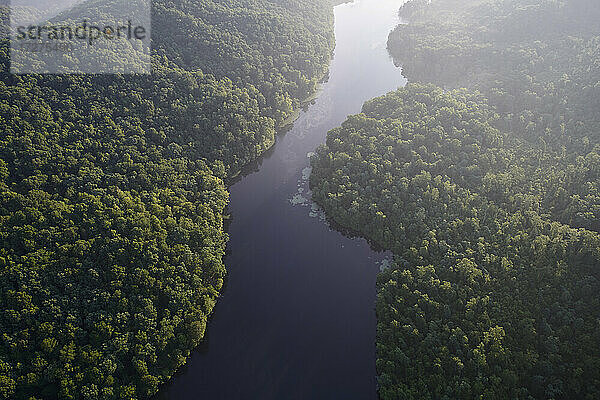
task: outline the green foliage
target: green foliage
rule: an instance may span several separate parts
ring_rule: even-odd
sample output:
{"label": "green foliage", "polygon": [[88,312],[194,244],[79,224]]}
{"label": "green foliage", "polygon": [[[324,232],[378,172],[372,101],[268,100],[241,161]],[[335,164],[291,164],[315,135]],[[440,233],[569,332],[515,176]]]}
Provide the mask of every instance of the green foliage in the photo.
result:
{"label": "green foliage", "polygon": [[600,46],[600,29],[597,22],[600,17],[600,10],[594,0],[522,0],[482,1],[435,0],[420,7],[421,13],[411,13],[409,24],[399,25],[389,38],[388,48],[398,63],[402,63],[403,74],[412,82],[432,83],[445,88],[467,88],[482,92],[504,117],[504,129],[538,146],[542,142],[558,151],[564,146],[568,153],[587,154],[600,140],[599,88],[597,84],[600,71],[597,59]]}
{"label": "green foliage", "polygon": [[[396,254],[395,265],[378,276],[377,318],[377,365],[380,397],[384,399],[549,399],[595,398],[600,394],[598,324],[600,320],[600,273],[600,234],[552,221],[536,191],[528,191],[540,176],[528,174],[527,166],[538,152],[533,152],[523,140],[501,130],[502,118],[482,95],[464,90],[445,91],[432,85],[410,84],[405,88],[365,103],[360,115],[353,116],[328,134],[326,146],[320,147],[312,161],[311,185],[314,197],[335,221],[363,235]],[[547,181],[559,187],[562,175],[549,176]],[[499,195],[489,187],[504,187],[507,196]],[[496,181],[502,175],[507,182],[520,181],[509,186]],[[557,171],[570,165],[558,164]]]}
{"label": "green foliage", "polygon": [[[445,92],[432,86],[413,86],[364,105],[363,123],[349,122],[331,137],[316,163],[314,185],[329,191],[316,190],[321,202],[346,225],[360,215],[362,224],[349,225],[397,253],[397,264],[378,278],[378,366],[381,398],[592,399],[600,397],[600,343],[595,332],[598,328],[600,228],[600,125],[598,79],[600,39],[600,8],[591,0],[546,1],[542,0],[440,0],[426,1],[412,0],[399,11],[410,24],[398,26],[389,38],[388,47],[410,82],[434,83],[447,89],[465,87],[472,91]],[[360,154],[369,171],[368,177],[349,175],[350,166],[335,172],[322,161],[345,154]],[[339,194],[349,187],[372,206],[356,210],[354,215],[339,210],[329,193]],[[348,145],[350,128],[360,132],[358,143],[368,140],[371,147]],[[323,188],[324,174],[347,180]]]}
{"label": "green foliage", "polygon": [[8,75],[8,43],[0,48],[0,323],[0,398],[123,399],[150,397],[169,379],[203,337],[207,321],[223,284],[225,270],[222,260],[227,239],[223,229],[223,213],[229,199],[223,181],[274,144],[276,128],[309,95],[323,75],[333,47],[331,5],[317,1],[243,1],[203,2],[156,0],[153,25],[154,41],[153,75],[109,76],[73,75]]}
{"label": "green foliage", "polygon": [[[282,1],[212,0],[199,2],[192,0],[162,1],[155,6],[154,45],[159,53],[164,51],[179,65],[187,69],[200,69],[219,78],[228,78],[237,84],[254,86],[264,97],[263,109],[280,124],[299,106],[302,99],[316,89],[318,81],[325,75],[329,58],[334,45],[334,39],[331,28],[333,22],[332,13],[326,10],[326,2],[286,0]],[[186,27],[193,26],[197,29],[197,35],[190,35]]]}

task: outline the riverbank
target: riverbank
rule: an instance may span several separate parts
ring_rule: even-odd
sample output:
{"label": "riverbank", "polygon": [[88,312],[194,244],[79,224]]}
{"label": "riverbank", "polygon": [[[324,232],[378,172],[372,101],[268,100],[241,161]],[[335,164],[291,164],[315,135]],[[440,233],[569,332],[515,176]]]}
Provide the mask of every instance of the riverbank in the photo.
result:
{"label": "riverbank", "polygon": [[161,399],[224,399],[259,398],[264,399],[347,398],[376,399],[375,348],[375,281],[383,255],[372,251],[365,240],[347,238],[319,219],[310,217],[310,208],[292,206],[289,200],[297,191],[302,172],[309,164],[307,154],[325,140],[326,132],[341,123],[347,115],[358,112],[364,100],[397,88],[404,82],[388,55],[384,45],[387,35],[397,22],[397,10],[402,2],[383,0],[361,0],[335,7],[336,48],[329,69],[329,78],[299,114],[290,129],[277,136],[276,144],[234,180],[228,181],[230,196],[228,233],[230,238],[226,260],[228,271],[227,289],[222,294],[208,327],[206,343],[195,352],[184,368],[162,394]]}

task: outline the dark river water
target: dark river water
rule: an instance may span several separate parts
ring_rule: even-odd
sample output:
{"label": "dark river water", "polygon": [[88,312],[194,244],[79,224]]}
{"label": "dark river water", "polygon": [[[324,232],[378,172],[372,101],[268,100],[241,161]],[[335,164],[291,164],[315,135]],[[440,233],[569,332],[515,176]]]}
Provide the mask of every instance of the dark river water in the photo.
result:
{"label": "dark river water", "polygon": [[404,85],[405,81],[386,52],[387,35],[398,24],[397,11],[404,0],[361,0],[335,7],[337,49],[330,67],[330,77],[315,102],[302,113],[290,131],[279,138],[274,150],[264,158],[258,169],[230,187],[231,194],[228,256],[225,261],[228,269],[227,288],[218,303],[207,331],[207,339],[193,354],[186,365],[160,393],[158,399],[227,399],[376,399],[375,343],[375,280],[384,254],[373,251],[365,240],[348,238],[328,226],[319,210],[311,204],[306,179],[309,173],[307,154],[324,142],[327,131],[341,124],[348,115],[360,112],[363,102]]}

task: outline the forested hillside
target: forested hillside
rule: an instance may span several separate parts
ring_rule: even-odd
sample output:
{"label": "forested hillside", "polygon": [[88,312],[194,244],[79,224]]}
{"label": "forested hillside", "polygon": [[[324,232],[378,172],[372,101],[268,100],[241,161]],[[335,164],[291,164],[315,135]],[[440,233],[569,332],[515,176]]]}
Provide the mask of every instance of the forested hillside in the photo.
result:
{"label": "forested hillside", "polygon": [[[329,58],[334,45],[334,38],[330,28],[333,22],[331,12],[325,12],[316,0],[306,1],[278,0],[246,1],[232,0],[202,1],[200,7],[197,1],[192,0],[163,1],[155,6],[154,45],[159,51],[167,53],[178,65],[188,69],[198,68],[219,78],[229,78],[236,84],[256,88],[264,97],[262,107],[278,123],[283,122],[309,93],[316,90],[318,80],[325,75]],[[186,28],[193,25],[198,34],[190,35]],[[327,4],[327,0],[322,0],[322,4]]]}
{"label": "forested hillside", "polygon": [[596,333],[600,325],[600,196],[600,149],[598,126],[600,30],[597,22],[600,10],[589,1],[552,2],[536,1],[466,1],[412,1],[399,12],[410,22],[391,33],[388,45],[409,80],[416,83],[365,104],[362,111],[328,134],[326,146],[317,149],[311,179],[314,198],[336,222],[365,236],[396,255],[394,265],[379,275],[377,307],[377,366],[381,399],[594,399],[600,397],[600,339]]}
{"label": "forested hillside", "polygon": [[0,344],[0,397],[14,399],[88,399],[143,398],[155,393],[160,385],[169,379],[203,337],[207,320],[222,287],[225,271],[222,259],[228,235],[223,231],[223,212],[229,197],[222,181],[273,145],[277,127],[314,89],[324,73],[334,45],[331,4],[316,0],[278,2],[261,0],[211,2],[155,0],[154,5],[153,75],[9,75],[8,44],[4,41],[0,50],[0,289],[2,340]]}

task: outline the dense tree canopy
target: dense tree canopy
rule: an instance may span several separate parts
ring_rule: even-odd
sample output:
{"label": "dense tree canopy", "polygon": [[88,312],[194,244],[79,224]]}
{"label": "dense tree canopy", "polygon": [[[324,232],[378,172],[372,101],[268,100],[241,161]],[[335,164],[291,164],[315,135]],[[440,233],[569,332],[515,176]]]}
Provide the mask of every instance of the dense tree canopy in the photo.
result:
{"label": "dense tree canopy", "polygon": [[410,82],[418,82],[365,104],[361,114],[352,117],[328,134],[326,146],[319,148],[313,160],[311,183],[314,198],[336,222],[361,234],[395,254],[394,265],[379,275],[377,306],[377,366],[381,399],[594,399],[600,397],[600,340],[596,333],[600,325],[600,222],[600,144],[598,134],[598,76],[600,32],[597,22],[600,9],[589,1],[500,0],[496,1],[415,0],[400,9],[401,16],[409,22],[391,33],[388,45]]}
{"label": "dense tree canopy", "polygon": [[311,179],[313,195],[335,221],[362,234],[397,255],[395,266],[378,277],[378,367],[381,397],[390,399],[455,398],[553,398],[557,399],[594,398],[600,394],[600,343],[597,336],[600,300],[600,234],[552,221],[547,214],[539,213],[539,204],[533,193],[521,193],[529,202],[505,201],[490,195],[482,182],[491,179],[488,172],[504,168],[509,178],[520,161],[508,137],[495,128],[499,116],[478,96],[463,91],[445,92],[435,87],[412,85],[365,104],[362,114],[350,117],[341,127],[329,132],[326,146],[318,150]]}
{"label": "dense tree canopy", "polygon": [[[333,48],[332,11],[327,1],[214,1],[156,0],[154,4],[153,75],[10,75],[7,42],[0,49],[0,293],[0,398],[21,399],[130,399],[150,396],[184,363],[192,348],[203,338],[207,318],[222,287],[225,271],[222,260],[227,237],[223,230],[223,213],[229,199],[223,181],[274,144],[276,130],[314,89],[324,73]],[[88,8],[100,4],[90,0]]]}

